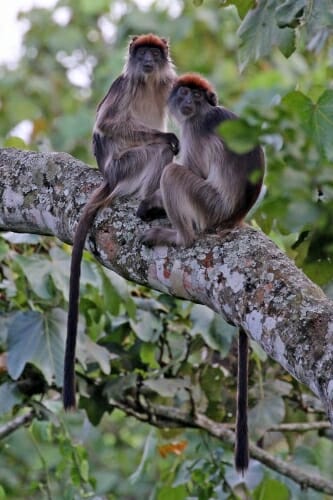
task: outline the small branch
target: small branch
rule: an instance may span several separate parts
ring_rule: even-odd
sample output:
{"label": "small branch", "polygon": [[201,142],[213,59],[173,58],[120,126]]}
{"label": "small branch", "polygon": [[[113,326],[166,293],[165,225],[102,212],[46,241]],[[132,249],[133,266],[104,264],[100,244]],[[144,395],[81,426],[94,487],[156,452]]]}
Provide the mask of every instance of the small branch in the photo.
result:
{"label": "small branch", "polygon": [[266,432],[271,432],[275,431],[280,432],[306,432],[316,430],[321,430],[332,429],[332,425],[327,421],[320,422],[316,422],[296,423],[285,423],[278,425],[270,427]]}
{"label": "small branch", "polygon": [[[298,422],[296,423],[283,423],[278,425],[274,425],[266,430],[266,432],[305,432],[317,430],[324,430],[331,429],[332,431],[332,426],[329,421],[321,421],[319,422],[310,422],[302,423]],[[229,429],[234,430],[236,425],[232,423],[228,423],[223,425]]]}
{"label": "small branch", "polygon": [[0,427],[0,440],[5,438],[9,435],[14,432],[19,428],[29,423],[34,419],[35,415],[35,411],[31,410],[30,412],[24,415],[15,418],[4,425]]}
{"label": "small branch", "polygon": [[[233,446],[235,443],[235,433],[231,430],[226,425],[217,423],[201,414],[197,414],[192,416],[177,409],[160,405],[152,405],[149,409],[152,414],[147,414],[142,407],[136,406],[133,400],[120,401],[112,400],[109,402],[115,407],[136,418],[141,421],[147,422],[157,427],[186,427],[202,429],[206,431],[211,435]],[[333,495],[333,482],[313,473],[308,474],[298,467],[288,463],[274,456],[250,442],[250,456],[259,461],[266,466],[283,475],[290,478],[297,483],[303,488],[311,488],[318,491]]]}

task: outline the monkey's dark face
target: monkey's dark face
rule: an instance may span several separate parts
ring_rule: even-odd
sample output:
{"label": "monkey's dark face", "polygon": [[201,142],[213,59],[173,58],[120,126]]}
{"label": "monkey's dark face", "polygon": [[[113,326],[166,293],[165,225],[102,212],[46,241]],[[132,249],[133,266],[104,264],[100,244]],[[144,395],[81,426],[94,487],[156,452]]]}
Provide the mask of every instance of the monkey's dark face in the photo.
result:
{"label": "monkey's dark face", "polygon": [[130,58],[130,62],[135,68],[137,73],[145,75],[148,75],[162,68],[166,62],[165,57],[160,48],[152,46],[144,46],[144,45],[136,48],[134,52],[132,53]]}
{"label": "monkey's dark face", "polygon": [[202,114],[210,105],[206,97],[206,93],[203,89],[184,86],[180,86],[173,91],[169,99],[169,107],[172,114],[181,122]]}

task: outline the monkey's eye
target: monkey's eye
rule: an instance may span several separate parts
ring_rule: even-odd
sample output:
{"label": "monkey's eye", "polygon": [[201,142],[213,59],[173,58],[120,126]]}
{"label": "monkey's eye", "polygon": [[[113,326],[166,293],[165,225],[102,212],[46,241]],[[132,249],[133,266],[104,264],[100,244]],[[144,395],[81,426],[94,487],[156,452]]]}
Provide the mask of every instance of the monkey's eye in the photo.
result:
{"label": "monkey's eye", "polygon": [[180,87],[178,91],[179,95],[183,97],[184,97],[189,94],[190,90],[186,87]]}
{"label": "monkey's eye", "polygon": [[144,47],[138,47],[136,51],[136,56],[140,58],[144,57],[144,56],[146,53],[147,49]]}
{"label": "monkey's eye", "polygon": [[160,59],[162,54],[161,53],[160,49],[156,48],[157,49],[151,49],[151,53],[154,59],[156,60]]}
{"label": "monkey's eye", "polygon": [[193,90],[192,93],[192,95],[195,101],[200,101],[202,96],[201,92],[198,90]]}

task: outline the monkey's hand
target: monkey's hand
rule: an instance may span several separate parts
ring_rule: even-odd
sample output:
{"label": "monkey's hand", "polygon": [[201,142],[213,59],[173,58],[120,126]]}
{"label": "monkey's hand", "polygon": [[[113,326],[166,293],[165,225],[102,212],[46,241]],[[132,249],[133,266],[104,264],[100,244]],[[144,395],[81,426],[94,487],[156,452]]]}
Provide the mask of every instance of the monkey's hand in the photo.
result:
{"label": "monkey's hand", "polygon": [[170,146],[174,155],[177,155],[180,149],[178,137],[173,133],[165,133],[164,136],[166,141]]}

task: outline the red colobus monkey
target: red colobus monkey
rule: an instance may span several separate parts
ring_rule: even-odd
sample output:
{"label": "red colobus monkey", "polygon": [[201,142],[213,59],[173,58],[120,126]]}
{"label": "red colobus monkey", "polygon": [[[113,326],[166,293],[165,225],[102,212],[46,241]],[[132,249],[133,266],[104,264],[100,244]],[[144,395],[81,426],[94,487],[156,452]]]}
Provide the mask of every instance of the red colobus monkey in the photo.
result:
{"label": "red colobus monkey", "polygon": [[[171,163],[164,168],[161,178],[160,189],[141,203],[137,214],[144,220],[152,207],[163,206],[173,228],[154,227],[145,232],[141,237],[141,241],[148,245],[170,244],[188,246],[193,243],[200,233],[207,231],[233,227],[240,224],[256,201],[261,190],[265,169],[264,153],[259,145],[247,153],[238,154],[230,150],[216,129],[223,121],[237,119],[236,115],[224,107],[217,105],[217,95],[209,82],[197,74],[185,74],[175,81],[168,102],[169,110],[180,126],[181,132],[181,149],[179,163]],[[247,418],[247,386],[248,340],[245,332],[240,328],[239,338],[237,410],[235,463],[237,470],[243,472],[247,469],[249,460]]]}
{"label": "red colobus monkey", "polygon": [[77,333],[79,294],[80,268],[85,241],[87,235],[99,208],[109,205],[118,197],[133,195],[143,200],[158,189],[163,168],[173,160],[173,156],[178,152],[178,139],[174,134],[166,132],[167,99],[176,77],[173,64],[170,58],[168,41],[153,34],[134,36],[129,43],[127,59],[122,73],[112,84],[105,97],[98,106],[93,135],[93,150],[100,170],[103,175],[103,182],[93,193],[84,209],[76,230],[73,246],[70,276],[69,308],[67,326],[67,336],[64,369],[63,402],[65,409],[75,408],[75,350]]}

